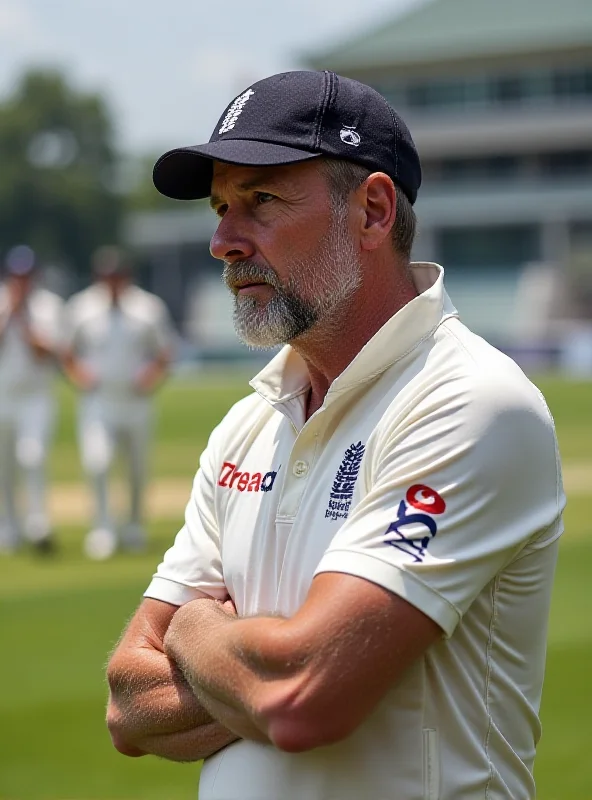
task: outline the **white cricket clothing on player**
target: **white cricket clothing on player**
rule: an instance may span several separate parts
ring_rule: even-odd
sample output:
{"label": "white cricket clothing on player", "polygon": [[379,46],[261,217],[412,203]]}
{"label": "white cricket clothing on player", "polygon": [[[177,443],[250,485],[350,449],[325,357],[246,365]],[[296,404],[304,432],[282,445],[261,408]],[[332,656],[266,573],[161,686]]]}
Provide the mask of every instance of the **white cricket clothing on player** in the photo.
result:
{"label": "white cricket clothing on player", "polygon": [[413,271],[420,295],[391,317],[332,384],[319,411],[304,419],[310,380],[303,360],[286,346],[251,383],[256,392],[235,405],[212,434],[198,470],[184,525],[145,594],[177,605],[203,595],[222,598],[228,589],[240,615],[294,614],[303,604],[316,573],[346,572],[375,583],[406,599],[442,626],[443,638],[425,652],[352,736],[332,746],[294,755],[251,741],[238,741],[205,761],[200,779],[200,800],[448,800],[533,800],[532,765],[540,729],[538,715],[544,671],[547,621],[564,498],[554,425],[543,398],[514,362],[464,327],[444,290],[442,269],[433,264],[416,264]]}
{"label": "white cricket clothing on player", "polygon": [[146,364],[171,347],[172,334],[168,311],[160,298],[132,284],[124,290],[117,305],[113,305],[107,286],[97,283],[70,298],[67,307],[67,342],[82,362],[97,376],[99,382],[98,395],[113,400],[127,400],[138,396],[134,386],[135,380]]}
{"label": "white cricket clothing on player", "polygon": [[[30,540],[40,540],[49,534],[50,526],[45,504],[45,464],[55,421],[55,401],[53,386],[57,370],[55,359],[36,356],[27,339],[27,329],[54,350],[58,351],[62,337],[63,303],[60,297],[45,289],[35,288],[29,293],[23,312],[6,323],[10,313],[9,293],[5,284],[0,289],[0,408],[0,548],[17,546],[22,530]],[[21,523],[17,500],[17,476],[19,469],[23,473],[25,488],[24,516]]]}
{"label": "white cricket clothing on player", "polygon": [[11,319],[5,329],[2,321],[10,314],[8,289],[4,284],[0,289],[0,370],[0,407],[17,405],[22,397],[50,392],[56,372],[56,362],[50,359],[37,357],[25,337],[25,326],[52,348],[58,349],[62,334],[62,321],[63,301],[52,292],[39,288],[32,290],[27,299],[24,316]]}

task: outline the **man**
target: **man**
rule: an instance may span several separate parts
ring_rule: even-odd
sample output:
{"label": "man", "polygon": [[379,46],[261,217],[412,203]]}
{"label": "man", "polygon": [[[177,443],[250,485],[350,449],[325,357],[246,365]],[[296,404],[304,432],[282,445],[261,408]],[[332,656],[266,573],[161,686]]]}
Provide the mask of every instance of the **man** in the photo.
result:
{"label": "man", "polygon": [[[85,552],[89,558],[100,560],[112,557],[120,542],[128,550],[141,550],[146,542],[142,521],[142,505],[152,413],[152,395],[167,373],[171,355],[171,326],[165,305],[159,298],[132,284],[129,260],[117,247],[105,246],[96,252],[93,259],[94,284],[71,298],[67,305],[67,346],[65,356],[65,371],[82,394],[79,411],[79,437],[83,467],[92,481],[96,506],[95,523],[85,540]],[[119,538],[109,505],[108,488],[109,473],[118,447],[124,452],[129,462],[130,509],[128,524],[124,525]]]}
{"label": "man", "polygon": [[224,280],[235,296],[235,324],[241,339],[253,347],[289,343],[251,383],[256,392],[237,404],[213,432],[194,483],[183,526],[110,661],[108,723],[116,749],[132,757],[150,753],[177,760],[205,759],[200,780],[199,800],[295,800],[531,798],[549,601],[564,502],[553,423],[542,397],[513,362],[464,327],[444,291],[442,269],[433,264],[409,264],[421,167],[407,127],[379,94],[360,83],[326,72],[290,72],[255,83],[228,107],[208,144],[170,151],[156,163],[154,178],[159,191],[182,200],[209,195],[220,221],[210,249],[224,264]]}
{"label": "man", "polygon": [[[20,545],[24,536],[40,554],[49,554],[54,548],[46,503],[46,462],[55,416],[55,403],[53,389],[61,330],[62,301],[59,297],[37,285],[37,266],[35,254],[28,246],[19,245],[9,251],[5,259],[5,279],[0,291],[0,549],[10,552]],[[21,520],[17,500],[17,479],[21,471],[25,485],[25,510]]]}

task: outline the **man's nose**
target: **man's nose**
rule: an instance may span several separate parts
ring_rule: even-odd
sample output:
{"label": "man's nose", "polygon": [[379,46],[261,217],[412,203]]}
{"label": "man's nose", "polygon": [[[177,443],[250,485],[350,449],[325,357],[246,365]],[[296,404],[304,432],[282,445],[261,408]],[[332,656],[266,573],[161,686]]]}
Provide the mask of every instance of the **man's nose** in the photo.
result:
{"label": "man's nose", "polygon": [[210,251],[213,257],[220,260],[233,261],[253,257],[255,253],[255,249],[253,244],[246,232],[234,217],[229,210],[220,221],[218,227],[211,240],[210,245]]}

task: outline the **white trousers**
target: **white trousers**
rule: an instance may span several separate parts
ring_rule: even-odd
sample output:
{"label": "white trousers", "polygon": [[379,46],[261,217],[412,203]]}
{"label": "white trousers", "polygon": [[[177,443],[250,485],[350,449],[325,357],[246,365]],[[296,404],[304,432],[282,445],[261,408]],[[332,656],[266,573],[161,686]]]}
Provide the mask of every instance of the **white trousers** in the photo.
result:
{"label": "white trousers", "polygon": [[[30,540],[37,541],[49,535],[50,525],[46,508],[46,462],[55,420],[55,403],[52,394],[45,392],[1,400],[0,405],[0,544],[15,545],[23,533]],[[20,477],[24,484],[24,494],[22,507],[18,494]]]}
{"label": "white trousers", "polygon": [[79,438],[82,466],[92,483],[95,499],[95,527],[115,530],[109,499],[108,485],[111,468],[118,453],[127,460],[130,507],[129,524],[140,525],[142,520],[142,501],[147,475],[147,459],[152,427],[152,404],[150,398],[142,397],[115,400],[92,394],[82,397],[79,408]]}

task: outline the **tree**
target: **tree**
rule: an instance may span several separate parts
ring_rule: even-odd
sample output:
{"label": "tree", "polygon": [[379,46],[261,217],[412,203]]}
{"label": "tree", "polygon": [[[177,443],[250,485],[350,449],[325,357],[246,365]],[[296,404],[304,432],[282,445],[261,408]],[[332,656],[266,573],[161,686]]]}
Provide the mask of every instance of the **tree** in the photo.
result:
{"label": "tree", "polygon": [[35,249],[42,260],[60,264],[79,273],[86,273],[90,254],[100,244],[118,241],[123,202],[115,186],[117,163],[113,127],[107,106],[101,95],[81,92],[73,88],[60,72],[32,70],[24,75],[14,92],[0,107],[0,254],[16,243],[27,243]]}
{"label": "tree", "polygon": [[[144,155],[134,160],[128,159],[126,163],[127,181],[126,206],[129,211],[177,211],[187,209],[187,202],[172,199],[164,196],[157,191],[153,182],[153,168],[161,152],[153,154]],[[194,201],[195,203],[204,206],[209,206],[209,201],[205,199]]]}

